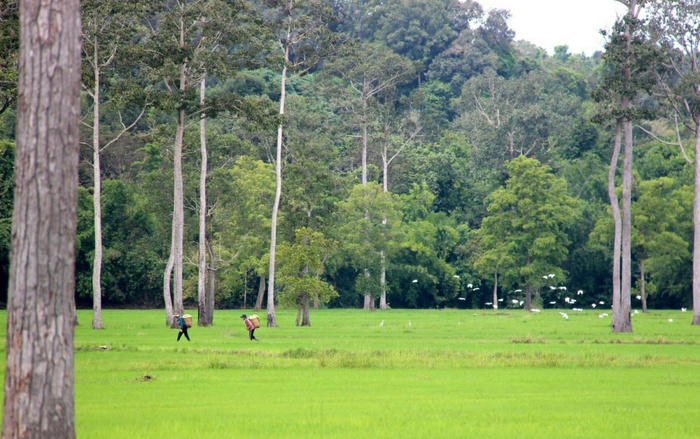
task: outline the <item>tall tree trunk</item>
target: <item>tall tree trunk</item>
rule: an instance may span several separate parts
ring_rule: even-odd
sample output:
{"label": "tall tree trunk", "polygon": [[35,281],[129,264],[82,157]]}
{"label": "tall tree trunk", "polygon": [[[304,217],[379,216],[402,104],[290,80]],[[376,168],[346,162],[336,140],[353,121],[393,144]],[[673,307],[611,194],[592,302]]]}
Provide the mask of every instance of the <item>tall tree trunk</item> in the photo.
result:
{"label": "tall tree trunk", "polygon": [[493,307],[494,309],[498,309],[498,297],[497,293],[498,285],[498,274],[497,271],[494,275],[494,279],[493,298]]}
{"label": "tall tree trunk", "polygon": [[[692,282],[693,304],[693,325],[700,325],[700,116],[696,121],[696,133],[694,167],[695,167],[694,188],[693,223],[694,236],[693,243],[693,278]],[[696,87],[696,94],[700,97],[700,87]]]}
{"label": "tall tree trunk", "polygon": [[311,326],[310,315],[310,297],[307,293],[303,296],[302,303],[303,314],[302,321],[302,325],[300,326]]}
{"label": "tall tree trunk", "polygon": [[645,286],[645,259],[641,258],[640,261],[640,292],[642,303],[642,309],[645,314],[647,311],[647,302]]}
{"label": "tall tree trunk", "polygon": [[[362,103],[363,107],[362,114],[362,150],[361,155],[362,177],[362,184],[363,186],[367,185],[367,160],[368,138],[367,115],[367,106],[368,98],[366,90],[369,84],[364,83],[362,91]],[[365,294],[363,308],[365,310],[371,310],[374,308],[373,303],[373,297],[369,294]],[[366,277],[370,277],[370,271],[365,269],[364,274]]]}
{"label": "tall tree trunk", "polygon": [[81,47],[80,6],[78,0],[22,0],[20,4],[20,38],[19,79],[17,117],[14,206],[13,211],[7,317],[6,359],[2,432],[2,438],[75,438],[74,369],[74,340],[75,244],[77,217],[80,105]]}
{"label": "tall tree trunk", "polygon": [[[271,224],[271,234],[269,272],[268,292],[267,303],[267,327],[277,327],[274,300],[275,295],[274,291],[275,283],[275,264],[277,233],[277,222],[282,186],[282,157],[283,135],[283,127],[281,122],[278,127],[276,158],[276,189]],[[285,52],[285,65],[282,70],[280,104],[280,116],[284,116],[285,108],[286,90],[287,70],[286,63],[289,59],[288,48]]]}
{"label": "tall tree trunk", "polygon": [[171,282],[172,272],[174,264],[174,253],[172,250],[172,241],[171,244],[171,250],[170,255],[168,259],[164,273],[164,280],[163,287],[164,299],[166,311],[166,325],[173,327],[175,327],[176,323],[173,318],[174,315],[173,308],[171,292]]}
{"label": "tall tree trunk", "polygon": [[247,275],[248,269],[246,269],[244,273],[244,281],[243,288],[244,286],[243,304],[243,308],[246,309],[247,309]]}
{"label": "tall tree trunk", "polygon": [[264,297],[266,281],[265,276],[264,274],[260,275],[260,276],[258,293],[256,301],[255,308],[253,308],[257,311],[260,311],[261,309]]}
{"label": "tall tree trunk", "polygon": [[173,242],[172,248],[173,254],[173,269],[174,273],[173,284],[173,298],[174,312],[179,315],[183,315],[183,251],[184,229],[184,212],[183,189],[182,160],[182,151],[185,126],[185,110],[181,107],[178,112],[174,150],[174,204],[172,224],[172,228],[173,232],[172,236]]}
{"label": "tall tree trunk", "polygon": [[532,309],[532,295],[531,286],[529,282],[526,285],[526,295],[524,309],[528,310],[526,311],[531,311]]}
{"label": "tall tree trunk", "polygon": [[209,263],[207,271],[207,283],[206,281],[207,297],[206,302],[208,310],[208,314],[210,318],[209,323],[211,325],[213,325],[213,318],[215,306],[215,277],[216,269],[213,250],[211,241],[209,240],[206,248],[208,253],[209,259]]}
{"label": "tall tree trunk", "polygon": [[[381,266],[380,283],[381,287],[380,306],[380,310],[387,310],[387,300],[386,277],[386,255],[384,249],[381,252]],[[386,220],[383,222],[386,223]]]}
{"label": "tall tree trunk", "polygon": [[95,42],[94,49],[94,72],[95,84],[93,92],[94,105],[93,112],[93,173],[94,231],[95,247],[94,251],[92,284],[93,290],[93,316],[92,325],[93,329],[103,329],[101,312],[102,308],[101,276],[103,252],[102,233],[101,192],[100,137],[100,71],[98,67],[97,45]]}
{"label": "tall tree trunk", "polygon": [[615,178],[621,148],[622,138],[622,119],[618,119],[616,126],[616,131],[614,143],[614,147],[608,177],[608,192],[614,223],[614,230],[613,269],[613,288],[612,297],[613,307],[620,302],[620,297],[621,293],[620,282],[621,244],[622,238],[622,221],[617,193],[616,191]]}
{"label": "tall tree trunk", "polygon": [[[206,285],[206,275],[207,271],[206,258],[206,224],[207,202],[206,194],[207,162],[206,127],[206,117],[203,111],[200,117],[200,143],[201,149],[200,190],[199,217],[199,241],[198,264],[198,326],[210,326],[212,322],[207,302]],[[201,82],[200,93],[200,104],[204,105],[206,86],[204,77]]]}
{"label": "tall tree trunk", "polygon": [[626,120],[622,124],[625,132],[625,149],[623,171],[622,212],[622,252],[621,289],[618,303],[613,303],[612,332],[632,332],[630,311],[631,307],[631,275],[632,271],[631,248],[631,196],[632,174],[632,126],[630,121]]}

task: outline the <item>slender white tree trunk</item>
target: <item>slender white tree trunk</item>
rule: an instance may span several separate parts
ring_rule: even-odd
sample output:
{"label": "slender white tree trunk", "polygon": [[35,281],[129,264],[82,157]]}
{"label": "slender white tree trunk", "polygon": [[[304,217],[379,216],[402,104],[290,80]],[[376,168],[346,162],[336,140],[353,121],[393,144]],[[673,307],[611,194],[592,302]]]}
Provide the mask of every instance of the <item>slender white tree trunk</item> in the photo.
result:
{"label": "slender white tree trunk", "polygon": [[94,72],[95,84],[93,92],[94,105],[93,112],[93,177],[94,181],[93,190],[94,214],[94,229],[95,247],[94,251],[92,284],[93,288],[93,316],[92,325],[93,329],[103,329],[101,312],[102,308],[101,276],[103,252],[102,233],[101,192],[100,136],[100,71],[98,67],[97,44],[95,44],[94,63],[95,67]]}
{"label": "slender white tree trunk", "polygon": [[[201,149],[200,190],[199,217],[199,241],[198,264],[198,325],[203,326],[211,326],[211,316],[208,314],[209,308],[207,301],[206,280],[207,267],[206,262],[206,224],[207,202],[206,194],[207,162],[206,127],[206,117],[203,112],[200,117],[200,143]],[[200,102],[203,106],[205,99],[205,78],[201,80],[200,95]]]}
{"label": "slender white tree trunk", "polygon": [[[268,292],[267,303],[267,327],[277,327],[275,311],[274,298],[275,294],[274,290],[275,284],[275,261],[277,234],[277,222],[282,186],[282,166],[283,127],[281,123],[278,127],[276,158],[276,189],[272,215],[269,272]],[[286,93],[287,68],[285,62],[285,66],[282,71],[280,105],[279,115],[284,116]],[[285,58],[288,62],[288,50],[285,54]]]}
{"label": "slender white tree trunk", "polygon": [[494,309],[498,309],[498,297],[497,293],[498,285],[498,274],[497,271],[494,275],[494,279],[493,298],[493,307]]}
{"label": "slender white tree trunk", "polygon": [[20,4],[20,45],[15,170],[7,318],[7,329],[2,438],[75,438],[74,369],[74,345],[75,243],[77,220],[78,176],[80,120],[81,35],[80,6],[78,0],[22,0]]}
{"label": "slender white tree trunk", "polygon": [[[698,118],[696,131],[695,152],[694,166],[695,168],[694,191],[693,222],[694,237],[693,244],[693,278],[692,282],[693,304],[693,325],[700,325],[700,118]],[[696,89],[696,93],[700,96],[700,87]]]}
{"label": "slender white tree trunk", "polygon": [[640,288],[640,292],[642,304],[642,309],[645,314],[647,311],[647,300],[645,286],[645,259],[640,259]]}
{"label": "slender white tree trunk", "polygon": [[622,138],[622,119],[617,121],[614,147],[608,177],[608,192],[614,223],[613,274],[613,290],[612,294],[613,310],[617,309],[620,302],[621,292],[620,277],[622,230],[622,220],[616,188],[615,181],[616,172],[621,148]]}
{"label": "slender white tree trunk", "polygon": [[[362,103],[363,107],[362,120],[362,150],[361,154],[362,172],[362,185],[367,185],[367,156],[368,140],[367,117],[367,105],[368,97],[366,91],[368,84],[364,83],[363,88]],[[371,294],[365,294],[363,308],[365,310],[372,310],[374,302]],[[369,270],[365,268],[364,273],[365,277],[369,278],[371,275]]]}

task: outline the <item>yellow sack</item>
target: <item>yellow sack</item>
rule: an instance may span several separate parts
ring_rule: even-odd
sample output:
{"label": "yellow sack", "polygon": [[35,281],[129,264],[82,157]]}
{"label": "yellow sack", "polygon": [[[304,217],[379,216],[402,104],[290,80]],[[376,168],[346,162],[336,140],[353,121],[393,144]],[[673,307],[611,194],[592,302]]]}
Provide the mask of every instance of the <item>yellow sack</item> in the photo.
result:
{"label": "yellow sack", "polygon": [[190,328],[192,327],[192,316],[189,314],[183,314],[183,318],[185,322],[187,327]]}
{"label": "yellow sack", "polygon": [[255,329],[260,328],[260,320],[258,315],[251,315],[250,317],[249,315],[249,319],[253,324]]}

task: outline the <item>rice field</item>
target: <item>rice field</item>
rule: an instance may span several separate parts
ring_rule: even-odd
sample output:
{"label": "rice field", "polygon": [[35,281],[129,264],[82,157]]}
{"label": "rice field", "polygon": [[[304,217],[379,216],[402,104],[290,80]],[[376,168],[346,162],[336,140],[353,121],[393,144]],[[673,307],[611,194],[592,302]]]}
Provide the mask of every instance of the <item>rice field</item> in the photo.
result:
{"label": "rice field", "polygon": [[[176,341],[177,331],[166,328],[164,311],[104,310],[104,330],[90,330],[91,311],[80,311],[75,340],[76,429],[79,438],[157,438],[188,437],[221,438],[253,437],[268,438],[586,438],[700,438],[700,327],[691,326],[692,312],[658,311],[633,315],[633,334],[612,334],[605,311],[570,312],[565,320],[556,309],[531,314],[521,310],[394,310],[370,313],[359,310],[313,310],[311,327],[294,327],[296,311],[278,310],[278,328],[261,328],[256,331],[259,342],[249,341],[238,310],[216,311],[214,327],[190,329],[191,342]],[[0,313],[0,345],[4,351],[6,313]]]}

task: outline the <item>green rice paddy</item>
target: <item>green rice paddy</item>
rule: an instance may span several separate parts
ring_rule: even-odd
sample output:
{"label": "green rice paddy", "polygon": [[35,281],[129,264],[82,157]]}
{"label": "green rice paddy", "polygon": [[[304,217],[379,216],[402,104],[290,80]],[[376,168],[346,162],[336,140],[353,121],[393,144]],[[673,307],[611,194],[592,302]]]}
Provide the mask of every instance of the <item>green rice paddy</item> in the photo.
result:
{"label": "green rice paddy", "polygon": [[[190,329],[191,342],[176,341],[177,331],[165,328],[165,311],[104,310],[104,330],[91,330],[91,311],[80,311],[75,340],[76,429],[79,438],[164,438],[183,437],[226,438],[682,438],[700,437],[700,327],[691,325],[692,312],[658,311],[633,315],[633,334],[611,334],[607,311],[570,312],[567,321],[555,309],[532,314],[521,310],[394,310],[370,313],[359,310],[313,310],[311,327],[294,327],[296,311],[278,310],[278,329],[260,328],[256,332],[260,342],[250,342],[237,310],[216,311],[214,327]],[[6,313],[0,314],[0,345],[4,351]]]}

